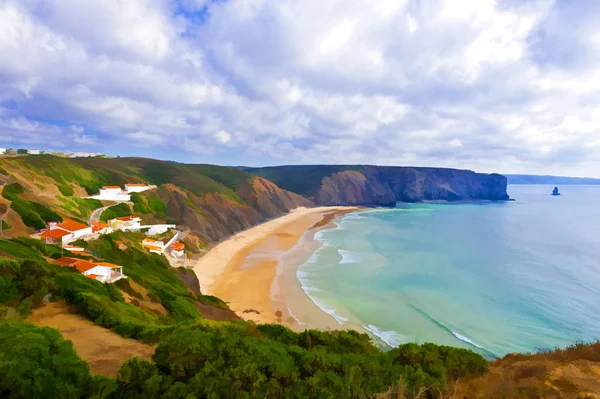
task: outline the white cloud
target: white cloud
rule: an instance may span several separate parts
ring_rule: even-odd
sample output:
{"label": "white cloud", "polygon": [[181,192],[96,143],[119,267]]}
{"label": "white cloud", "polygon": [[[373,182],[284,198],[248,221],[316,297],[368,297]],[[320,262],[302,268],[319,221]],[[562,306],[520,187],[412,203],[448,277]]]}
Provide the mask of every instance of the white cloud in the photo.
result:
{"label": "white cloud", "polygon": [[26,0],[0,0],[0,135],[20,142],[61,146],[105,143],[117,149],[131,141],[150,147],[158,145],[171,159],[179,151],[208,155],[225,153],[221,146],[234,142],[237,155],[247,163],[316,162],[436,165],[505,172],[532,172],[597,175],[600,168],[600,149],[596,127],[600,125],[600,51],[600,13],[582,13],[575,4],[540,0],[522,2],[483,0],[413,2],[392,0],[346,2],[341,0],[289,2],[270,0],[180,0],[184,11],[205,13],[202,18],[188,20],[172,0]]}
{"label": "white cloud", "polygon": [[142,131],[138,131],[136,132],[130,133],[126,135],[127,138],[133,140],[137,144],[142,146],[146,146],[160,144],[165,140],[159,134],[155,134],[149,133]]}
{"label": "white cloud", "polygon": [[221,143],[224,144],[228,143],[231,139],[231,135],[227,132],[223,130],[221,130],[215,134],[216,139]]}

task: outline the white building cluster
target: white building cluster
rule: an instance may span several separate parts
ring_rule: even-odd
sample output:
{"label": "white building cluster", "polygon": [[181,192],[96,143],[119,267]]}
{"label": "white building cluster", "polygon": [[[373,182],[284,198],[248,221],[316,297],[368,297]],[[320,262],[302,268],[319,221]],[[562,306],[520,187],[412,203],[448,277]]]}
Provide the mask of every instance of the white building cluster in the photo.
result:
{"label": "white building cluster", "polygon": [[146,191],[157,187],[153,185],[139,184],[125,184],[124,189],[119,186],[106,186],[102,187],[99,191],[99,195],[93,196],[89,198],[101,200],[107,200],[121,202],[127,202],[131,200],[130,193],[138,193]]}

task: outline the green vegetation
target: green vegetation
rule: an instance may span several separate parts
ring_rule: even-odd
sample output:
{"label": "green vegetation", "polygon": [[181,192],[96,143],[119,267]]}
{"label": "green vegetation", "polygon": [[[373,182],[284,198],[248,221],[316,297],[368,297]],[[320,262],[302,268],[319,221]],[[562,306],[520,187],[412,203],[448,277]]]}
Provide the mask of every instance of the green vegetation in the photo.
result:
{"label": "green vegetation", "polygon": [[[95,253],[100,254],[106,261],[124,266],[124,271],[129,280],[133,281],[146,288],[150,296],[156,298],[167,310],[175,322],[200,319],[201,315],[195,303],[198,298],[196,294],[190,292],[178,277],[176,271],[170,267],[167,260],[162,256],[150,253],[142,248],[139,243],[146,237],[141,233],[126,233],[119,232],[109,235],[105,235],[96,240],[88,242],[80,242]],[[128,240],[128,252],[121,251],[116,244],[116,240],[123,241]]]}
{"label": "green vegetation", "polygon": [[60,192],[65,196],[69,197],[73,196],[74,192],[74,190],[68,185],[64,183],[61,183],[57,185],[57,186]]}
{"label": "green vegetation", "polygon": [[75,218],[80,220],[85,221],[90,217],[93,210],[103,207],[103,205],[101,201],[94,199],[85,199],[73,197],[69,198],[59,196],[58,198],[62,203],[62,208],[68,211],[74,215],[76,215]]}
{"label": "green vegetation", "polygon": [[12,201],[18,198],[19,195],[24,193],[27,191],[26,190],[21,184],[17,183],[11,183],[13,184],[8,184],[4,186],[2,193],[3,197],[8,200]]}
{"label": "green vegetation", "polygon": [[19,196],[27,191],[20,183],[13,183],[4,186],[2,194],[4,198],[11,201],[10,207],[20,215],[25,225],[38,229],[44,228],[48,222],[55,221],[62,221],[62,218],[55,212],[48,208],[44,205],[36,202],[21,199]]}
{"label": "green vegetation", "polygon": [[17,149],[17,154],[27,154],[28,152],[28,150],[26,149]]}
{"label": "green vegetation", "polygon": [[63,220],[58,214],[40,203],[24,200],[17,198],[11,202],[10,207],[20,215],[25,225],[39,230],[44,228],[48,222],[59,222]]}
{"label": "green vegetation", "polygon": [[6,230],[10,229],[13,226],[4,220],[1,221],[2,225],[2,229],[3,231]]}
{"label": "green vegetation", "polygon": [[160,198],[155,193],[151,192],[146,195],[142,193],[131,193],[131,199],[134,204],[133,208],[134,212],[141,214],[154,214],[158,217],[165,219],[167,218],[166,210],[167,210],[166,204],[164,204]]}
{"label": "green vegetation", "polygon": [[92,388],[93,382],[89,372],[89,366],[78,357],[70,341],[65,341],[56,330],[49,328],[40,328],[28,323],[18,322],[0,322],[0,393],[2,397],[19,398],[77,398],[90,397],[90,393],[97,390]]}
{"label": "green vegetation", "polygon": [[131,215],[132,213],[130,206],[126,203],[121,203],[104,210],[100,218],[101,221],[106,222],[109,220],[119,217],[123,217]]}

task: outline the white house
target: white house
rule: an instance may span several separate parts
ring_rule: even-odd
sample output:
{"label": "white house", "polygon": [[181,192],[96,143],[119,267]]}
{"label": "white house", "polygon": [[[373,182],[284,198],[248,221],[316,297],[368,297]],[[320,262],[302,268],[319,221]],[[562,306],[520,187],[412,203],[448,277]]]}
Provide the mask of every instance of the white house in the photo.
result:
{"label": "white house", "polygon": [[116,201],[130,201],[130,196],[119,186],[103,186],[99,191],[99,195],[89,197],[94,199]]}
{"label": "white house", "polygon": [[34,149],[28,149],[27,153],[31,155],[38,155],[40,154],[40,150]]}
{"label": "white house", "polygon": [[115,230],[137,230],[141,228],[141,218],[132,214],[131,216],[121,217],[109,220],[108,225],[110,229]]}
{"label": "white house", "polygon": [[174,242],[176,243],[171,244],[170,248],[171,250],[171,254],[175,257],[183,257],[185,254],[185,246],[183,243],[179,242]]}
{"label": "white house", "polygon": [[64,267],[73,267],[87,277],[105,283],[113,283],[121,279],[126,277],[123,273],[123,267],[118,265],[111,264],[111,263],[91,261],[74,258],[64,257],[54,261],[53,263]]}
{"label": "white house", "polygon": [[150,239],[147,238],[142,241],[142,246],[150,251],[151,253],[162,254],[165,248],[165,244],[161,241],[157,241]]}
{"label": "white house", "polygon": [[137,193],[149,190],[156,187],[157,186],[153,186],[144,184],[133,184],[129,183],[131,184],[125,184],[125,191],[128,193]]}
{"label": "white house", "polygon": [[42,231],[39,235],[39,237],[55,241],[60,241],[63,245],[92,233],[92,227],[66,218],[62,223],[49,223],[48,228]]}

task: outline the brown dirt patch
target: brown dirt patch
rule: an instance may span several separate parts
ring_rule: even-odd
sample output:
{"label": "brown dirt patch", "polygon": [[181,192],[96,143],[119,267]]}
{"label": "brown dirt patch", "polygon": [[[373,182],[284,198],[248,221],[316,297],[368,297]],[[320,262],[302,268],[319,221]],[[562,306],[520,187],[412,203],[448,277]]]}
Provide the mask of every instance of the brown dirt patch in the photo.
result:
{"label": "brown dirt patch", "polygon": [[74,348],[82,359],[89,363],[92,374],[98,374],[110,376],[115,376],[123,363],[134,356],[150,361],[156,346],[147,345],[131,339],[124,338],[107,329],[98,326],[81,316],[72,313],[64,303],[47,303],[42,307],[33,311],[28,320],[37,326],[46,326],[58,329],[64,338],[72,341]]}

